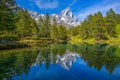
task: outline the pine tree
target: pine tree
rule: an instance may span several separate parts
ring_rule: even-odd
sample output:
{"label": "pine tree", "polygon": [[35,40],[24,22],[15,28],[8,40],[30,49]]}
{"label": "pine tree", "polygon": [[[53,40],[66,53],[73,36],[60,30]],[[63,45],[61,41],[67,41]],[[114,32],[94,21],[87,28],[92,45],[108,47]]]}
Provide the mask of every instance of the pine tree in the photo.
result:
{"label": "pine tree", "polygon": [[115,24],[117,24],[117,19],[118,19],[117,15],[112,8],[107,12],[106,18],[107,17],[109,17],[115,21]]}
{"label": "pine tree", "polygon": [[55,40],[57,39],[58,35],[57,23],[55,17],[53,20],[51,32],[51,38]]}
{"label": "pine tree", "polygon": [[116,22],[118,23],[116,24],[120,24],[120,14],[116,14],[117,18]]}
{"label": "pine tree", "polygon": [[25,20],[24,14],[25,13],[21,11],[19,14],[18,20],[16,24],[17,28],[16,33],[17,33],[19,37],[25,37],[25,33],[24,35],[25,32],[25,30],[24,26],[25,28],[25,23],[24,18]]}
{"label": "pine tree", "polygon": [[66,40],[67,38],[67,30],[65,26],[61,25],[58,27],[58,40]]}
{"label": "pine tree", "polygon": [[51,37],[51,26],[50,17],[48,13],[46,13],[45,26],[45,30],[46,32],[45,35],[48,39],[49,38]]}
{"label": "pine tree", "polygon": [[80,35],[83,39],[87,39],[89,36],[89,29],[87,20],[84,20],[81,25],[80,30]]}
{"label": "pine tree", "polygon": [[116,27],[116,19],[115,21],[116,18],[115,13],[111,8],[107,13],[106,17],[105,18],[105,25],[107,32],[108,35],[112,37],[114,37],[116,33],[115,31]]}
{"label": "pine tree", "polygon": [[103,16],[101,12],[97,12],[99,13],[95,14],[95,39],[100,40],[101,39],[105,39],[105,28],[104,23]]}
{"label": "pine tree", "polygon": [[13,33],[13,32],[16,28],[15,24],[16,20],[15,16],[15,12],[13,10],[15,9],[10,8],[15,4],[14,0],[11,1],[7,0],[1,0],[0,3],[0,31],[3,32],[4,32],[4,31],[9,33]]}
{"label": "pine tree", "polygon": [[45,18],[44,19],[41,15],[40,18],[38,21],[39,35],[41,38],[51,38],[51,25],[50,18],[48,14],[47,13]]}
{"label": "pine tree", "polygon": [[36,23],[29,14],[28,11],[24,10],[26,11],[21,11],[19,15],[20,15],[19,18],[18,22],[16,23],[17,29],[17,31],[15,31],[19,34],[18,35],[22,37],[31,36],[35,34],[36,34],[36,29],[37,31],[36,27]]}

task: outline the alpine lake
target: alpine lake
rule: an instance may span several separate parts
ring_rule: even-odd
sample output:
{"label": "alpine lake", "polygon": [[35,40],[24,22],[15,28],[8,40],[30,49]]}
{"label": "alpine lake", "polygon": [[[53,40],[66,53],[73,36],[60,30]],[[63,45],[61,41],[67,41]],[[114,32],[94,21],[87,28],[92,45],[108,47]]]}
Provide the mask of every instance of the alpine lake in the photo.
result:
{"label": "alpine lake", "polygon": [[81,44],[74,45],[76,44],[53,44],[45,46],[37,45],[33,46],[29,48],[16,49],[8,50],[4,50],[0,51],[0,80],[120,80],[120,48],[118,45],[110,44],[101,44],[97,43],[95,44],[81,43]]}

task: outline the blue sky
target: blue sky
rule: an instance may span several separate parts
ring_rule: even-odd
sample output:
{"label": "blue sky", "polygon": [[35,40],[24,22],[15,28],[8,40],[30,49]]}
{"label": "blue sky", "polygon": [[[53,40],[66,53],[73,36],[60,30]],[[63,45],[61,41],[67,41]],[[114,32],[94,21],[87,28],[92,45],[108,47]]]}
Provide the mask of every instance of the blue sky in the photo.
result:
{"label": "blue sky", "polygon": [[85,19],[88,16],[86,15],[97,13],[95,12],[101,11],[103,14],[104,16],[106,12],[111,8],[113,8],[115,12],[120,13],[120,0],[16,0],[17,4],[26,9],[31,10],[29,11],[33,11],[43,14],[47,13],[46,12],[50,14],[58,14],[64,9],[68,7],[70,7],[73,12],[74,15],[81,20]]}

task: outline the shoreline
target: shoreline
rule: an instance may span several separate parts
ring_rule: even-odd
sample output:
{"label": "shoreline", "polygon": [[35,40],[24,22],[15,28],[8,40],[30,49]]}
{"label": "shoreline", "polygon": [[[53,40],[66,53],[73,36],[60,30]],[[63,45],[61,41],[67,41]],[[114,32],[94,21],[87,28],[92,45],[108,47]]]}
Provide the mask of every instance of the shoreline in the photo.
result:
{"label": "shoreline", "polygon": [[[21,40],[14,43],[12,43],[0,44],[0,50],[6,50],[13,49],[24,48],[39,44],[40,45],[44,45],[55,44],[55,41],[52,39],[47,39],[33,40],[32,39],[30,40],[24,39],[26,40]],[[93,39],[89,39],[83,40],[79,38],[73,38],[68,41],[65,42],[72,44],[86,43],[90,43],[95,44],[95,43],[106,44],[113,44],[120,45],[120,40],[116,38],[117,39],[107,40],[101,40],[97,41]],[[62,41],[60,44],[63,43]]]}

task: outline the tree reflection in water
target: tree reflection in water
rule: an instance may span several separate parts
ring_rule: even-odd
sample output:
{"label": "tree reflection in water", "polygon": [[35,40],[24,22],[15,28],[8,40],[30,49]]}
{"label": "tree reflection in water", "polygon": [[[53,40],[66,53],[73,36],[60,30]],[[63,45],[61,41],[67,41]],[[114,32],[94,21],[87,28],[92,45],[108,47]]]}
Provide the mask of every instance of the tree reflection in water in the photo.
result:
{"label": "tree reflection in water", "polygon": [[83,43],[78,45],[66,44],[60,44],[45,46],[39,47],[35,47],[27,49],[14,50],[6,51],[1,51],[0,54],[0,79],[6,78],[10,78],[16,75],[21,75],[23,71],[24,72],[27,74],[28,71],[31,66],[40,65],[45,64],[47,70],[48,69],[49,69],[50,64],[55,64],[53,65],[60,64],[64,69],[69,70],[72,66],[72,65],[79,57],[84,60],[88,67],[93,67],[98,70],[101,70],[103,66],[104,66],[109,73],[113,73],[114,69],[120,64],[120,57],[115,55],[117,54],[115,53],[119,53],[119,51],[118,47],[114,45],[102,44],[93,44]]}

